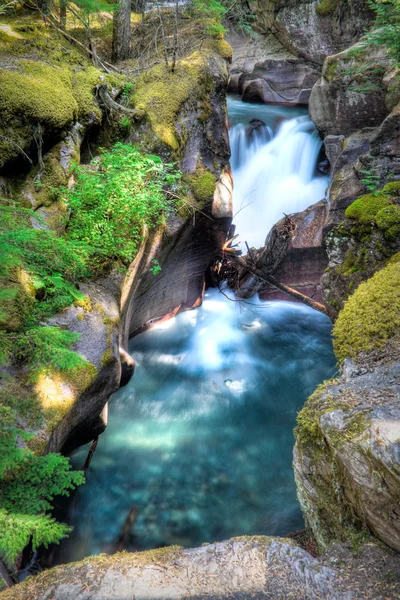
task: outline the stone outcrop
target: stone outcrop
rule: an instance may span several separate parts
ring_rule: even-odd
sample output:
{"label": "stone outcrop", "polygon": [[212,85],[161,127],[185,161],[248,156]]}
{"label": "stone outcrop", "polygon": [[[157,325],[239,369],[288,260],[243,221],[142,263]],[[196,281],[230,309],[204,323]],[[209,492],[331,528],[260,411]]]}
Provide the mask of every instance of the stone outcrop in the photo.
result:
{"label": "stone outcrop", "polygon": [[57,567],[25,582],[2,594],[3,600],[44,600],[51,597],[60,600],[103,600],[113,598],[120,600],[151,600],[160,599],[181,600],[185,598],[209,600],[261,600],[285,598],[295,600],[351,600],[396,598],[397,583],[393,580],[400,575],[400,559],[372,543],[364,547],[358,556],[354,556],[347,546],[336,545],[323,557],[318,560],[286,538],[253,537],[234,538],[228,541],[205,545],[200,548],[185,550],[174,547],[133,554],[125,553],[108,556],[91,557],[79,563]]}
{"label": "stone outcrop", "polygon": [[393,66],[384,49],[373,49],[362,41],[338,54],[328,57],[324,63],[321,78],[314,87],[310,99],[310,115],[322,135],[343,135],[348,136],[361,128],[379,126],[389,112],[386,100],[386,95],[389,86],[386,75],[392,71]]}
{"label": "stone outcrop", "polygon": [[[106,419],[106,403],[111,394],[133,374],[133,367],[125,353],[130,335],[157,320],[194,306],[202,300],[206,269],[225,239],[231,218],[229,156],[226,107],[226,92],[231,49],[224,40],[202,39],[202,52],[190,50],[191,54],[177,64],[174,74],[162,64],[137,77],[130,100],[144,118],[121,127],[121,116],[115,101],[112,113],[96,95],[96,87],[100,81],[111,90],[116,80],[121,92],[124,85],[124,75],[117,79],[102,73],[82,59],[78,70],[73,67],[74,51],[51,30],[52,42],[57,49],[57,65],[51,66],[42,21],[23,14],[14,27],[22,33],[16,38],[1,30],[0,37],[6,41],[7,55],[0,51],[0,67],[3,84],[0,91],[0,111],[2,118],[0,152],[0,168],[4,166],[0,189],[7,198],[17,197],[21,204],[34,210],[31,220],[33,227],[50,229],[58,235],[63,234],[69,218],[68,209],[58,189],[73,185],[72,164],[80,162],[83,145],[88,160],[100,145],[108,147],[118,140],[140,144],[142,149],[178,164],[185,178],[185,198],[180,199],[180,206],[169,218],[166,226],[144,233],[144,242],[125,279],[118,269],[79,287],[86,301],[77,301],[61,313],[49,319],[47,323],[81,335],[72,348],[87,360],[87,369],[81,369],[78,377],[70,378],[66,375],[43,376],[36,386],[38,395],[51,409],[53,417],[38,434],[42,450],[48,441],[47,451],[68,451],[90,440],[104,430]],[[160,275],[152,274],[152,260],[161,265]],[[30,133],[22,143],[20,138],[28,127]],[[58,64],[64,59],[63,70]]]}
{"label": "stone outcrop", "polygon": [[274,103],[292,105],[306,105],[308,103],[312,88],[319,77],[319,71],[306,63],[295,58],[283,60],[269,59],[257,63],[251,73],[240,75],[238,83],[238,93],[242,95],[243,100],[249,102],[255,102]]}
{"label": "stone outcrop", "polygon": [[352,530],[364,527],[390,547],[400,552],[400,485],[399,452],[400,410],[398,404],[400,393],[399,347],[397,342],[385,351],[381,351],[368,360],[361,360],[357,363],[347,360],[341,378],[326,384],[307,401],[299,416],[294,457],[294,466],[298,497],[308,526],[317,540],[320,548],[324,548],[333,541],[350,537]]}
{"label": "stone outcrop", "polygon": [[322,64],[326,57],[335,54],[352,45],[363,35],[365,29],[372,20],[372,13],[367,4],[362,0],[301,0],[253,0],[250,4],[252,11],[255,15],[257,30],[264,33],[272,32],[284,46],[294,54],[304,58],[311,63]]}

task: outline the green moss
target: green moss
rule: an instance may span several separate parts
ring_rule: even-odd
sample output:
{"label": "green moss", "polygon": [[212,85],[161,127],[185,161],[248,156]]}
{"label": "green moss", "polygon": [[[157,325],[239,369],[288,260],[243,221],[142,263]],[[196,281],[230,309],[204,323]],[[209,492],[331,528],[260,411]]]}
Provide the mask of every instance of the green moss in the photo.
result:
{"label": "green moss", "polygon": [[321,0],[317,6],[316,9],[318,15],[322,16],[326,16],[332,14],[335,10],[338,4],[338,0]]}
{"label": "green moss", "polygon": [[347,218],[353,219],[364,225],[369,225],[374,222],[375,218],[379,212],[397,201],[400,196],[400,182],[390,182],[384,186],[381,190],[371,193],[362,196],[356,200],[346,209],[345,214]]}
{"label": "green moss", "polygon": [[373,222],[378,212],[393,202],[389,195],[385,194],[383,190],[381,191],[372,193],[362,196],[356,200],[345,210],[345,217],[357,220],[362,224],[368,224]]}
{"label": "green moss", "polygon": [[391,239],[395,239],[399,236],[400,232],[400,205],[391,205],[380,210],[377,214],[375,220],[377,225],[379,229],[383,230],[386,238]]}
{"label": "green moss", "polygon": [[73,88],[72,92],[78,106],[78,113],[80,118],[87,118],[95,114],[97,121],[101,121],[102,112],[95,101],[93,93],[95,89],[96,85],[100,83],[100,77],[102,74],[99,70],[94,67],[89,67],[88,69],[75,73],[72,79],[72,84]]}
{"label": "green moss", "polygon": [[71,385],[80,393],[86,390],[93,382],[97,376],[98,372],[95,366],[91,362],[87,362],[84,366],[69,373],[63,374],[63,378]]}
{"label": "green moss", "polygon": [[164,64],[160,64],[141,75],[137,82],[136,90],[133,96],[133,101],[136,108],[144,110],[157,137],[174,150],[180,148],[183,132],[178,133],[177,128],[178,114],[184,103],[189,101],[196,102],[204,96],[207,85],[207,78],[206,74],[207,62],[205,57],[197,51],[190,56],[178,62],[175,71],[171,72]]}
{"label": "green moss", "polygon": [[335,380],[328,380],[319,386],[315,392],[310,396],[297,416],[297,426],[295,430],[296,441],[300,447],[319,445],[323,442],[323,434],[321,430],[319,420],[322,415],[335,409],[342,408],[339,401],[326,392],[335,384]]}
{"label": "green moss", "polygon": [[337,320],[333,330],[334,340],[334,350],[339,361],[343,362],[346,357],[356,357],[362,352],[366,352],[384,346],[389,339],[399,333],[400,321],[400,263],[390,263],[387,267],[377,273],[370,279],[360,285],[352,296],[347,301]]}
{"label": "green moss", "polygon": [[108,348],[103,354],[101,358],[101,366],[104,367],[111,363],[114,359],[114,355],[112,349]]}
{"label": "green moss", "polygon": [[215,188],[216,180],[215,176],[209,171],[205,171],[204,169],[198,169],[194,175],[189,175],[184,178],[189,184],[192,190],[194,196],[200,205],[200,207],[204,206],[208,202],[212,200]]}
{"label": "green moss", "polygon": [[400,181],[396,181],[386,184],[383,188],[385,192],[396,197],[400,197]]}
{"label": "green moss", "polygon": [[345,255],[345,259],[342,264],[337,267],[336,271],[345,277],[346,277],[359,270],[357,258],[350,249]]}
{"label": "green moss", "polygon": [[211,50],[214,51],[226,60],[230,61],[232,60],[233,52],[232,48],[226,40],[222,39],[216,40],[211,40],[207,42],[206,47]]}
{"label": "green moss", "polygon": [[7,69],[0,69],[0,76],[2,83],[0,87],[0,114],[2,118],[7,120],[16,115],[26,120],[34,120],[53,128],[60,129],[77,118],[78,106],[72,92],[71,74],[67,69],[52,67],[46,64],[22,59],[18,64],[18,71]]}
{"label": "green moss", "polygon": [[323,77],[329,81],[333,81],[337,74],[339,67],[338,59],[334,56],[330,57],[327,57],[326,61],[325,61],[323,69],[323,74],[322,72]]}

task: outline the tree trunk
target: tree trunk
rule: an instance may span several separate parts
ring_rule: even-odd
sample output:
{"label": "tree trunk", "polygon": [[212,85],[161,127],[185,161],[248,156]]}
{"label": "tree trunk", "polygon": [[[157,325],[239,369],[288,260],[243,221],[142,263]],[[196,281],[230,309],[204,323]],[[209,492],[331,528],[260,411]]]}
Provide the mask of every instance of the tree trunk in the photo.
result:
{"label": "tree trunk", "polygon": [[0,576],[3,580],[7,588],[8,587],[12,587],[14,584],[7,569],[2,561],[0,559]]}
{"label": "tree trunk", "polygon": [[67,13],[67,0],[60,0],[60,25],[62,29],[66,29]]}
{"label": "tree trunk", "polygon": [[127,59],[130,54],[131,28],[131,23],[130,19],[131,15],[131,0],[118,0],[118,2],[114,12],[113,27],[112,56],[112,62],[118,62]]}
{"label": "tree trunk", "polygon": [[41,12],[48,14],[50,11],[50,0],[36,0],[36,3]]}

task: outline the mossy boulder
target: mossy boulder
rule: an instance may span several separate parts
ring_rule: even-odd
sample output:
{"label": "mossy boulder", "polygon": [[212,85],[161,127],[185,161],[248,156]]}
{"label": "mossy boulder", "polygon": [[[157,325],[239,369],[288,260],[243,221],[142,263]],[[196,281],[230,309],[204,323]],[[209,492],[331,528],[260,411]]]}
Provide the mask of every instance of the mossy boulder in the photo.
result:
{"label": "mossy boulder", "polygon": [[361,196],[350,205],[345,211],[345,220],[326,234],[324,242],[329,259],[329,265],[322,278],[321,282],[324,296],[330,316],[335,319],[342,308],[347,298],[353,294],[360,284],[370,278],[377,271],[383,268],[388,260],[400,250],[400,182],[392,182],[385,185],[381,190]]}
{"label": "mossy boulder", "polygon": [[372,369],[347,360],[343,374],[339,379],[325,383],[308,400],[298,416],[298,425],[295,431],[296,443],[294,455],[294,466],[298,497],[305,517],[307,527],[316,540],[321,551],[334,542],[358,539],[362,532],[371,533],[396,550],[400,550],[400,527],[393,511],[397,510],[400,491],[400,482],[398,458],[400,417],[400,411],[397,400],[400,393],[399,354],[389,350],[385,359]]}
{"label": "mossy boulder", "polygon": [[333,333],[334,337],[334,349],[339,362],[343,362],[345,358],[350,357],[357,358],[361,352],[369,352],[376,348],[382,348],[390,338],[399,337],[400,329],[400,264],[394,262],[375,274],[372,278],[365,282],[361,283],[355,292],[347,301],[336,322]]}
{"label": "mossy boulder", "polygon": [[146,72],[138,79],[133,97],[133,102],[136,108],[144,110],[154,132],[159,139],[173,150],[178,150],[184,141],[184,130],[178,131],[178,121],[179,113],[185,103],[191,103],[194,107],[199,106],[202,98],[206,99],[212,87],[212,81],[208,71],[208,64],[206,55],[197,51],[188,57],[179,61],[173,72],[162,63]]}
{"label": "mossy boulder", "polygon": [[74,120],[78,114],[78,105],[72,93],[72,77],[68,69],[50,66],[45,63],[22,59],[18,62],[17,69],[0,69],[0,76],[2,84],[0,88],[0,113],[4,119],[8,120],[13,116],[21,116],[26,120],[30,120],[41,123],[55,129],[61,129]]}

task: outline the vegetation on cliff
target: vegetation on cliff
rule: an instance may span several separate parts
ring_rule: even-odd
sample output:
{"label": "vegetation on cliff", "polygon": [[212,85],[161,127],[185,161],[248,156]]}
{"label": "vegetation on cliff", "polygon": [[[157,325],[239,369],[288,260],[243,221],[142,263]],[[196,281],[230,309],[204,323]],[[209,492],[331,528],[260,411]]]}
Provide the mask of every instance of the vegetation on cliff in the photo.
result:
{"label": "vegetation on cliff", "polygon": [[[217,1],[199,0],[189,5],[176,16],[170,11],[151,11],[140,16],[130,12],[130,3],[119,1],[117,13],[125,5],[124,18],[136,32],[129,43],[115,43],[122,33],[112,29],[112,5],[84,0],[74,3],[37,0],[36,11],[12,1],[0,4],[0,167],[3,178],[0,185],[0,252],[3,260],[0,270],[0,527],[0,558],[11,568],[24,547],[31,541],[32,548],[62,539],[70,529],[49,517],[53,496],[67,493],[83,481],[82,474],[70,471],[68,460],[57,454],[43,454],[51,432],[72,407],[78,396],[94,382],[100,369],[74,350],[80,334],[57,326],[53,317],[72,305],[78,309],[76,320],[97,309],[78,287],[93,278],[125,271],[144,242],[145,233],[161,226],[169,211],[186,203],[192,182],[181,183],[181,176],[168,157],[178,158],[185,139],[184,127],[176,123],[183,106],[201,109],[205,121],[211,112],[208,98],[212,90],[212,66],[230,59],[232,50],[223,39],[224,28],[219,20],[226,9]],[[216,177],[199,163],[195,199],[199,203],[211,197]],[[138,148],[144,138],[158,150],[157,138],[173,151],[163,153],[163,159]],[[100,362],[103,367],[114,356],[109,331],[106,350]],[[134,127],[139,105],[142,121],[140,131]],[[87,152],[86,165],[79,165],[81,150]],[[111,64],[110,59],[127,61],[121,68]],[[153,260],[152,269],[155,274],[160,267]],[[181,25],[176,37],[176,17]],[[131,139],[139,140],[137,147],[130,144]]]}

